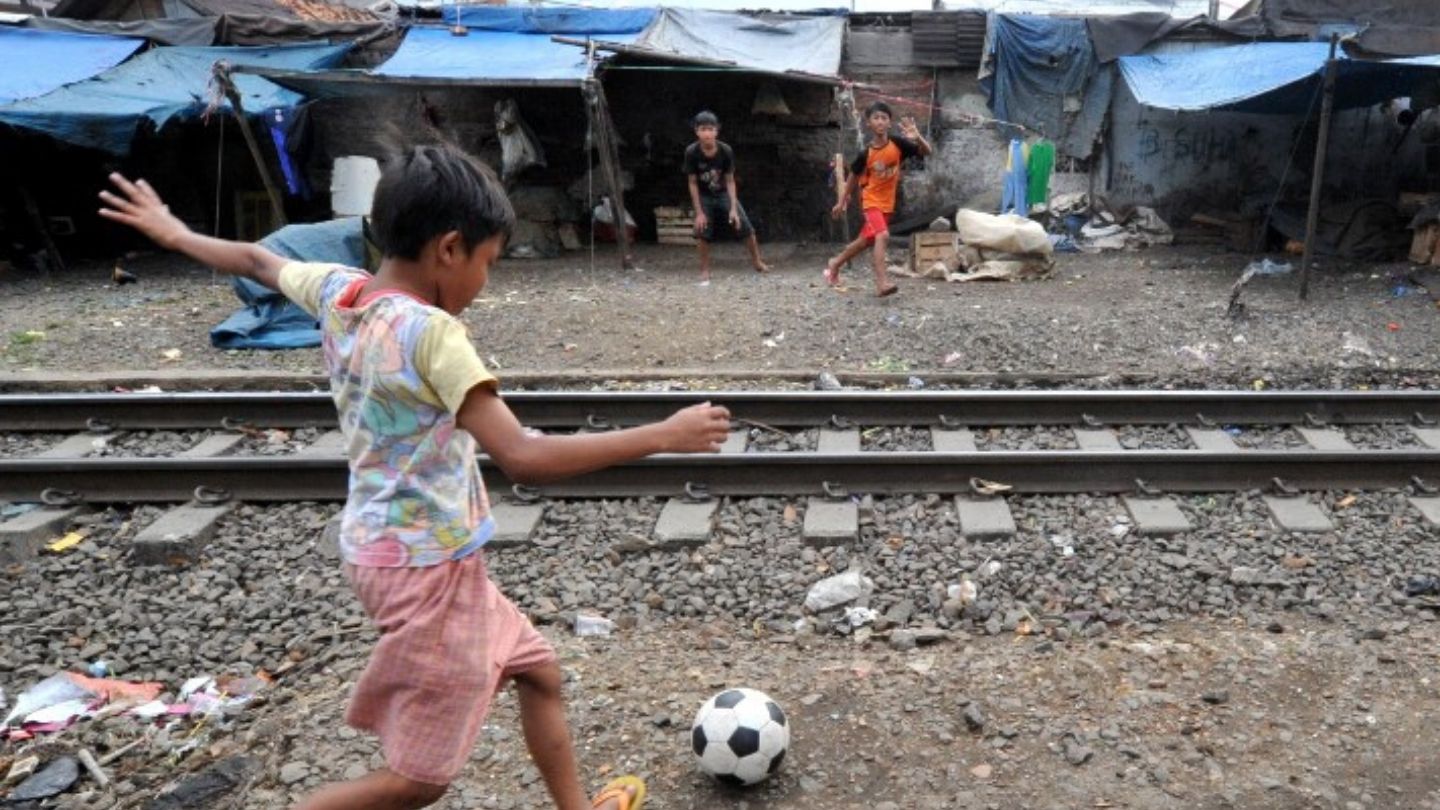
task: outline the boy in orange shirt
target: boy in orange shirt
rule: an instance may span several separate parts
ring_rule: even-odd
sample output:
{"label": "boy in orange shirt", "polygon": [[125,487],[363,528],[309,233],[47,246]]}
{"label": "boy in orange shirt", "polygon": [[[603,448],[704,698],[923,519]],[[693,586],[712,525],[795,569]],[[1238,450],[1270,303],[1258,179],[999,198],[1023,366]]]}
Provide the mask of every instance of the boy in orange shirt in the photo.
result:
{"label": "boy in orange shirt", "polygon": [[824,277],[828,285],[838,286],[840,267],[867,249],[871,248],[878,297],[894,294],[898,289],[888,278],[886,270],[886,250],[888,243],[888,222],[895,209],[901,163],[906,157],[931,155],[933,149],[919,132],[912,116],[901,118],[901,138],[890,138],[892,111],[886,103],[877,101],[867,107],[865,115],[872,136],[866,149],[857,156],[850,166],[851,175],[839,200],[831,212],[836,220],[844,215],[850,198],[857,187],[862,188],[861,205],[864,222],[860,235],[838,255],[827,262]]}

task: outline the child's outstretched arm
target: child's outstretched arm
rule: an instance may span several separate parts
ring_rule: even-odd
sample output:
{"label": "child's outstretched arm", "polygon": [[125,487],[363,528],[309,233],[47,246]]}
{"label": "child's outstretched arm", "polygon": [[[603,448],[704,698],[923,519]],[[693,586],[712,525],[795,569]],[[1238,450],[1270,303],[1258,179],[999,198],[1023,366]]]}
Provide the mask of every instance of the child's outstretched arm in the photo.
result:
{"label": "child's outstretched arm", "polygon": [[99,213],[105,218],[133,227],[163,248],[185,254],[224,273],[244,276],[273,289],[279,290],[279,270],[289,261],[255,244],[218,239],[195,233],[171,213],[155,190],[143,179],[132,182],[116,172],[109,176],[118,194],[105,189],[99,195],[104,204]]}
{"label": "child's outstretched arm", "polygon": [[665,421],[623,430],[599,433],[568,435],[545,435],[526,431],[498,394],[488,386],[476,386],[470,390],[457,415],[459,425],[474,436],[480,445],[512,480],[518,483],[535,484],[566,478],[658,453],[716,452],[728,436],[730,417],[727,408],[703,403],[680,410]]}

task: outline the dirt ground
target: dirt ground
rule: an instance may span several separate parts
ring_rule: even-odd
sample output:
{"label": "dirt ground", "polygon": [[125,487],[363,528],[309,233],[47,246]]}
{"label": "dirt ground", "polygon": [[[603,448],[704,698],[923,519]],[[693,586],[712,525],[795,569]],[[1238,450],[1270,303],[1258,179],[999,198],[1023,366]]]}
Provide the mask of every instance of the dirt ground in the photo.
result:
{"label": "dirt ground", "polygon": [[[555,260],[504,260],[465,317],[481,354],[500,376],[524,372],[665,373],[679,377],[728,372],[817,371],[919,375],[957,372],[1129,378],[1145,384],[1310,386],[1394,380],[1433,370],[1440,351],[1440,314],[1424,290],[1404,285],[1405,265],[1320,264],[1307,302],[1299,301],[1295,275],[1257,278],[1242,293],[1243,311],[1237,319],[1225,315],[1230,288],[1251,257],[1195,248],[1157,248],[1135,253],[1059,256],[1053,278],[1029,283],[951,283],[900,278],[900,295],[877,300],[867,267],[858,264],[845,273],[842,290],[825,289],[820,275],[829,245],[779,244],[764,246],[775,272],[761,277],[750,270],[738,244],[717,248],[715,284],[700,288],[693,253],[684,247],[639,246],[636,270],[621,271],[609,246],[598,252],[592,269],[587,252]],[[110,284],[110,265],[89,265],[49,279],[0,276],[0,297],[18,304],[0,308],[0,370],[248,369],[256,371],[320,371],[318,349],[277,352],[223,351],[210,347],[207,331],[239,306],[226,281],[180,258],[153,254],[122,262],[141,281],[120,288]]]}

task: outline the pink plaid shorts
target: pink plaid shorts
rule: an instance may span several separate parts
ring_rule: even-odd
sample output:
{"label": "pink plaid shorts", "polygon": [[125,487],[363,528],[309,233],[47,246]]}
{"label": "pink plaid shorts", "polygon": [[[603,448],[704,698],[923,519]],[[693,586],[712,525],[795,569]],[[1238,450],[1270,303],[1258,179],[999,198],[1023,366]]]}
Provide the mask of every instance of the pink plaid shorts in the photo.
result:
{"label": "pink plaid shorts", "polygon": [[512,676],[556,661],[554,650],[519,610],[491,582],[480,552],[459,561],[412,569],[344,566],[363,607],[382,634],[356,686],[346,714],[347,724],[376,734],[380,739],[388,768],[403,777],[426,784],[447,785],[460,773],[471,752],[495,694]]}

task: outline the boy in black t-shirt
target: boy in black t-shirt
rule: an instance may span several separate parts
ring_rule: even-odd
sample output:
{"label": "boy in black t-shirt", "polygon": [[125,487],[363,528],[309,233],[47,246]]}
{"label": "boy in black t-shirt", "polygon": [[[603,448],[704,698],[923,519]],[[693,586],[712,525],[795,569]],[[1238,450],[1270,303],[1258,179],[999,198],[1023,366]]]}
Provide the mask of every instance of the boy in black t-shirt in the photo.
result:
{"label": "boy in black t-shirt", "polygon": [[755,270],[762,273],[768,270],[760,254],[757,238],[745,212],[738,200],[734,171],[735,161],[732,147],[717,140],[719,126],[717,117],[707,110],[695,115],[694,124],[697,141],[686,148],[683,169],[688,178],[690,196],[695,212],[695,226],[701,270],[701,287],[710,283],[710,266],[709,243],[714,239],[718,228],[726,226],[738,237],[744,239]]}

